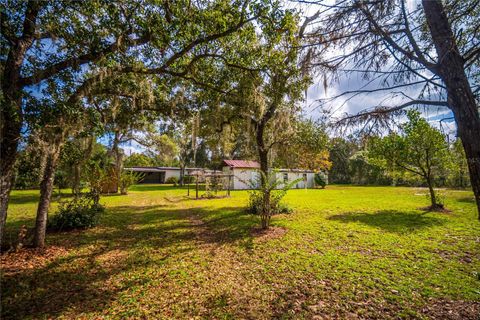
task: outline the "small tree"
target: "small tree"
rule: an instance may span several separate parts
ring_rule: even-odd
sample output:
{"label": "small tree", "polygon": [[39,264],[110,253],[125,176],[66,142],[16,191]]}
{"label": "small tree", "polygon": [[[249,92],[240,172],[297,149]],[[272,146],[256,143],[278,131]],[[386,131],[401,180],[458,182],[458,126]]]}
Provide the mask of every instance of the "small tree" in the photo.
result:
{"label": "small tree", "polygon": [[127,195],[128,193],[128,188],[132,185],[133,185],[139,182],[144,176],[144,174],[139,172],[129,171],[123,170],[120,176],[120,191],[122,195]]}
{"label": "small tree", "polygon": [[257,180],[247,181],[250,187],[249,196],[248,212],[255,214],[260,216],[262,229],[268,229],[270,224],[271,217],[275,214],[286,213],[290,212],[290,209],[282,203],[282,200],[290,188],[303,179],[300,178],[287,183],[280,179],[277,179],[277,171],[271,171],[267,174],[260,170],[258,171],[260,174]]}
{"label": "small tree", "polygon": [[434,186],[435,176],[449,163],[449,156],[448,147],[444,135],[438,130],[430,126],[426,120],[420,117],[420,113],[412,110],[407,113],[409,121],[401,126],[399,134],[393,133],[383,138],[373,139],[369,149],[369,157],[371,162],[385,168],[390,168],[394,167],[398,170],[410,173],[415,175],[421,177],[429,189],[431,204],[430,210],[435,210],[442,209],[443,205],[435,193]]}
{"label": "small tree", "polygon": [[324,190],[327,184],[328,183],[326,174],[325,174],[322,172],[316,172],[314,178],[315,184],[319,186]]}

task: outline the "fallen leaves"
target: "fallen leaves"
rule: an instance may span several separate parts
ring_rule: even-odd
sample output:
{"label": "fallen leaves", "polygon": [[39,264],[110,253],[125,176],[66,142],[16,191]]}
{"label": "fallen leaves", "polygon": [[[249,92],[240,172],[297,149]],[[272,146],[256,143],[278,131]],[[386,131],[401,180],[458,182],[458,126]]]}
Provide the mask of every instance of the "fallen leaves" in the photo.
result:
{"label": "fallen leaves", "polygon": [[0,261],[4,275],[12,275],[30,270],[33,270],[41,268],[45,266],[50,262],[60,257],[67,255],[68,251],[66,248],[58,246],[48,246],[44,248],[27,248],[25,247],[14,252],[5,253],[0,256]]}

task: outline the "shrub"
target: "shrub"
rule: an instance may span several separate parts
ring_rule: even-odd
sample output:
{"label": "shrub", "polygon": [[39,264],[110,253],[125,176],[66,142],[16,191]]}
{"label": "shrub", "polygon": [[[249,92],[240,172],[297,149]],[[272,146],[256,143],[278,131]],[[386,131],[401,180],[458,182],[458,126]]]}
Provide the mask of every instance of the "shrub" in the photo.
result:
{"label": "shrub", "polygon": [[193,183],[195,181],[195,177],[193,176],[184,176],[183,179],[184,183],[189,184]]}
{"label": "shrub", "polygon": [[88,194],[78,197],[76,197],[71,200],[60,203],[59,209],[55,214],[48,222],[48,229],[56,231],[78,229],[84,229],[92,227],[97,224],[100,214],[104,212],[105,208],[101,205],[95,202],[95,195]]}
{"label": "shrub", "polygon": [[323,173],[316,173],[314,177],[315,184],[319,186],[323,189],[325,188],[328,182],[327,181],[327,176]]}
{"label": "shrub", "polygon": [[[283,190],[271,190],[270,193],[270,202],[269,200],[270,208],[270,215],[281,214],[287,214],[292,212],[292,209],[282,201],[284,194]],[[263,210],[264,193],[260,190],[250,190],[249,193],[249,199],[247,208],[247,212],[251,214],[260,215],[262,214]]]}
{"label": "shrub", "polygon": [[[250,181],[250,187],[254,190],[249,190],[249,200],[247,210],[249,213],[259,215],[261,219],[262,228],[265,229],[269,227],[270,220],[272,215],[284,213],[290,213],[292,210],[286,205],[282,201],[288,190],[294,185],[303,179],[298,179],[285,184],[282,180],[277,179],[277,172],[275,171],[266,174],[260,171],[259,181]],[[255,190],[254,188],[259,185],[261,189]]]}
{"label": "shrub", "polygon": [[165,182],[169,184],[174,184],[172,185],[176,186],[178,185],[179,179],[176,177],[174,176],[170,176],[172,177],[167,178]]}
{"label": "shrub", "polygon": [[132,185],[133,185],[139,182],[144,176],[145,175],[139,172],[127,171],[123,171],[120,176],[120,190],[121,194],[126,195],[128,192],[128,188]]}

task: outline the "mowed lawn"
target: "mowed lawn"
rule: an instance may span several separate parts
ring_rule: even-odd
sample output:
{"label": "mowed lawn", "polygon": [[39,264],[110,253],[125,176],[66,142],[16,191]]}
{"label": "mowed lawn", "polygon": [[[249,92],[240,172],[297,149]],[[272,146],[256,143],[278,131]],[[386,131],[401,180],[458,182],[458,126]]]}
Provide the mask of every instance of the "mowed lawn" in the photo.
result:
{"label": "mowed lawn", "polygon": [[[230,198],[206,200],[186,199],[186,190],[165,186],[137,186],[126,196],[106,196],[101,199],[108,209],[98,226],[89,230],[47,234],[47,249],[34,252],[30,249],[2,255],[2,319],[43,318],[79,319],[180,319],[184,318],[233,319],[317,319],[394,318],[477,319],[480,308],[480,224],[477,219],[472,192],[450,190],[446,192],[446,203],[449,213],[426,213],[420,209],[428,205],[425,188],[330,186],[324,190],[291,190],[285,199],[295,213],[273,217],[271,232],[263,233],[254,228],[259,225],[259,218],[243,213],[248,197],[247,192],[235,191]],[[33,226],[38,191],[13,191],[6,230],[15,235],[21,225]]]}

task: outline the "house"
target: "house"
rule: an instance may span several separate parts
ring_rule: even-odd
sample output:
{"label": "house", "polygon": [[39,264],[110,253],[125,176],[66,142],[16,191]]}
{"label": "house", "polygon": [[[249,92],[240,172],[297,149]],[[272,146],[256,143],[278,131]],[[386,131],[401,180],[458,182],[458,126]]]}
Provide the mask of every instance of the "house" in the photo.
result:
{"label": "house", "polygon": [[[233,174],[233,179],[231,179],[231,188],[234,190],[241,190],[257,188],[258,186],[260,175],[259,171],[260,167],[259,163],[255,161],[237,160],[224,160],[223,172]],[[314,171],[298,169],[276,169],[276,180],[284,182],[278,186],[280,188],[287,184],[299,179],[291,188],[314,188]]]}
{"label": "house", "polygon": [[[129,167],[123,169],[129,171],[143,173],[144,177],[138,182],[144,184],[156,184],[160,183],[160,184],[164,183],[171,177],[175,177],[178,179],[180,179],[181,168],[177,167]],[[185,168],[185,175],[189,174],[189,172],[196,170],[204,170],[197,168]]]}

